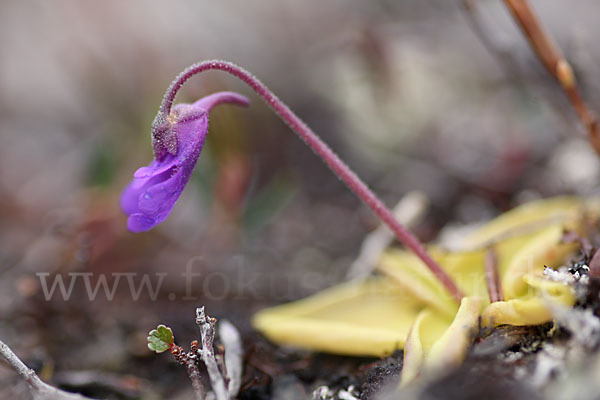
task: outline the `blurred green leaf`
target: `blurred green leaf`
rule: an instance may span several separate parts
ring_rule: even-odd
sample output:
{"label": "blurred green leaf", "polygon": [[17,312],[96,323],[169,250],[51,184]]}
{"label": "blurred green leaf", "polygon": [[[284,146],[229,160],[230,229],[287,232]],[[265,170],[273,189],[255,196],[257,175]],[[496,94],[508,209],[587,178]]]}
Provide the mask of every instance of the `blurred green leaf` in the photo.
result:
{"label": "blurred green leaf", "polygon": [[295,193],[296,187],[293,181],[283,174],[279,174],[270,180],[267,185],[248,199],[243,217],[243,225],[246,231],[251,232],[255,232],[259,230],[275,217],[286,205]]}
{"label": "blurred green leaf", "polygon": [[86,169],[86,183],[91,186],[109,186],[113,181],[117,171],[116,162],[114,154],[114,149],[110,146],[105,144],[95,147],[88,160],[88,163]]}
{"label": "blurred green leaf", "polygon": [[213,152],[210,146],[205,146],[192,173],[191,181],[192,181],[196,189],[198,189],[206,204],[212,204],[214,193],[214,187],[218,171],[218,161],[215,157]]}

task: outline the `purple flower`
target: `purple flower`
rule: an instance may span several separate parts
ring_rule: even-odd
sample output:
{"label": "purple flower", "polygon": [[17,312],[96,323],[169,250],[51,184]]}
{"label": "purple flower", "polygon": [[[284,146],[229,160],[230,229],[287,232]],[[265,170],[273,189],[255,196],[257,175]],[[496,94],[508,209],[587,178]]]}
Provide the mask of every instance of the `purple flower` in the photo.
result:
{"label": "purple flower", "polygon": [[[121,197],[121,207],[128,216],[128,229],[133,232],[141,232],[149,230],[166,219],[185,187],[191,175],[203,146],[208,130],[208,115],[211,109],[218,104],[227,103],[242,105],[247,105],[248,101],[245,97],[235,93],[227,92],[220,92],[208,96],[192,104],[179,104],[174,106],[169,116],[161,118],[160,113],[153,125],[153,135],[155,150],[155,159],[148,165],[137,170],[134,174],[134,179],[125,189]],[[160,147],[160,143],[168,143],[168,146]]]}

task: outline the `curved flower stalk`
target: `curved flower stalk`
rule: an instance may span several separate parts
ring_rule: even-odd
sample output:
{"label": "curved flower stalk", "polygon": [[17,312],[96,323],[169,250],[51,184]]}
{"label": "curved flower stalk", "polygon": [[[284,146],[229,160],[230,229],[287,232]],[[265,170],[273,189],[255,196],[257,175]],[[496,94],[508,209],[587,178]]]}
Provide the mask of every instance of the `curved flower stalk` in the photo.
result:
{"label": "curved flower stalk", "polygon": [[[525,204],[498,217],[464,239],[464,247],[469,250],[450,252],[434,246],[429,247],[431,254],[466,295],[459,306],[447,296],[445,289],[414,255],[402,250],[390,250],[383,255],[377,267],[383,276],[343,284],[297,302],[264,310],[256,314],[253,321],[255,327],[275,342],[339,354],[382,356],[404,347],[405,355],[402,381],[407,384],[425,371],[434,371],[462,361],[474,337],[481,327],[493,327],[501,324],[518,325],[535,325],[553,320],[552,311],[556,305],[572,306],[576,300],[572,287],[564,283],[552,281],[544,275],[544,266],[559,267],[576,248],[574,244],[563,243],[564,230],[579,230],[584,214],[587,219],[600,215],[598,200],[584,201],[578,198],[562,197]],[[498,273],[504,301],[490,302],[486,283],[485,262],[489,246],[494,248],[498,264]]]}
{"label": "curved flower stalk", "polygon": [[172,106],[177,93],[184,83],[193,76],[206,70],[222,70],[240,79],[250,86],[329,167],[347,186],[360,199],[387,225],[401,242],[423,262],[457,302],[461,300],[462,294],[456,285],[428,253],[422,243],[395,218],[392,212],[367,186],[316,134],[258,79],[242,68],[229,62],[214,60],[201,62],[188,67],[175,79],[167,90],[152,126],[152,139],[155,159],[151,164],[138,170],[134,176],[134,181],[125,189],[121,201],[122,208],[129,217],[128,226],[131,231],[138,232],[149,230],[166,219],[183,190],[190,176],[202,148],[208,127],[208,113],[213,106],[222,103],[248,104],[243,96],[232,93],[220,93],[209,96],[191,105]]}

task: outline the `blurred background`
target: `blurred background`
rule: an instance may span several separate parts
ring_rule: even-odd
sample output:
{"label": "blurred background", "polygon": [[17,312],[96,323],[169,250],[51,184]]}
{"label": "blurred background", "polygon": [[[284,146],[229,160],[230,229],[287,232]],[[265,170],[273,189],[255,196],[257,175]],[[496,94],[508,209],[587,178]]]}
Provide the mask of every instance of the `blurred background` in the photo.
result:
{"label": "blurred background", "polygon": [[[222,72],[207,72],[188,81],[177,100],[188,103],[214,91],[233,90],[249,96],[252,102],[248,109],[222,105],[211,113],[209,137],[191,181],[167,221],[149,233],[130,234],[118,205],[120,193],[137,168],[151,161],[150,125],[167,85],[186,66],[202,59],[227,59],[247,68],[263,81],[338,152],[390,207],[409,191],[419,189],[426,194],[431,206],[414,231],[424,240],[433,240],[444,226],[481,222],[522,201],[558,194],[596,192],[600,172],[598,159],[586,142],[585,134],[564,94],[541,65],[500,0],[270,1],[95,1],[1,1],[0,7],[0,337],[48,382],[106,398],[188,398],[190,391],[187,375],[169,357],[152,355],[146,348],[146,333],[160,322],[172,327],[181,346],[195,337],[194,308],[204,303],[210,315],[231,320],[243,332],[247,349],[259,346],[248,322],[253,312],[263,307],[299,298],[342,281],[365,236],[379,222],[246,86]],[[593,0],[532,0],[532,5],[573,66],[589,108],[600,112],[600,50],[595,40],[600,34],[600,3]],[[155,287],[158,274],[167,273],[154,300],[144,289],[136,301],[123,280],[111,300],[101,293],[91,302],[80,280],[67,302],[57,294],[46,300],[39,274],[68,276],[71,272],[90,273],[92,285],[100,274],[132,273],[147,274]],[[0,398],[28,398],[10,370],[0,367]],[[277,382],[278,371],[262,372],[258,367],[253,373],[267,386]],[[190,284],[180,275],[187,270],[199,274]]]}

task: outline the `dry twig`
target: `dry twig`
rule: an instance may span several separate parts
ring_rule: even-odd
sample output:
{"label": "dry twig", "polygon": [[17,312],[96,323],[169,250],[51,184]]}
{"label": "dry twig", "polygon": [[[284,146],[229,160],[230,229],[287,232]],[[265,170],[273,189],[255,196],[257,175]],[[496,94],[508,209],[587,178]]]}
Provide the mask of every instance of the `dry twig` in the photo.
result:
{"label": "dry twig", "polygon": [[519,24],[525,35],[542,63],[549,72],[558,80],[573,106],[579,118],[588,132],[589,139],[592,146],[600,155],[600,132],[598,132],[597,120],[593,113],[588,109],[579,92],[574,74],[570,65],[559,49],[554,43],[541,24],[527,0],[505,0],[506,4]]}
{"label": "dry twig", "polygon": [[89,398],[80,395],[62,391],[47,384],[38,377],[33,370],[27,367],[14,353],[6,344],[0,341],[0,354],[8,363],[27,383],[35,400],[84,400]]}
{"label": "dry twig", "polygon": [[232,397],[236,396],[240,389],[241,385],[243,365],[242,361],[243,355],[243,349],[240,335],[238,331],[232,323],[226,320],[221,320],[219,323],[219,337],[225,349],[225,359],[224,361],[228,379],[227,388],[230,396]]}
{"label": "dry twig", "polygon": [[198,354],[202,359],[207,369],[213,392],[217,400],[227,400],[230,398],[225,383],[225,381],[216,361],[214,351],[213,344],[215,333],[214,326],[216,321],[205,314],[204,307],[200,307],[196,309],[196,323],[199,327],[201,335],[202,347],[198,350]]}
{"label": "dry twig", "polygon": [[186,365],[187,371],[191,381],[195,396],[197,400],[205,400],[206,392],[204,386],[201,381],[201,377],[200,372],[196,363],[196,357],[191,357],[187,359]]}

